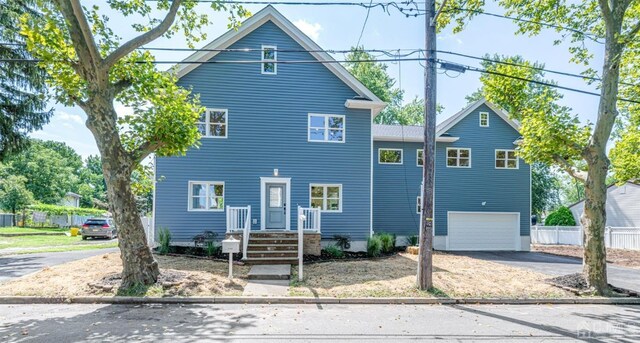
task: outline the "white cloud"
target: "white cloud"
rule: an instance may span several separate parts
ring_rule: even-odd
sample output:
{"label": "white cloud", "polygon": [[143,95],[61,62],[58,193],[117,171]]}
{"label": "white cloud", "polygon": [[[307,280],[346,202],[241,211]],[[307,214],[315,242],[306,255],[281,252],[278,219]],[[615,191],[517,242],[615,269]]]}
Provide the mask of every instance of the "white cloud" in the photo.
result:
{"label": "white cloud", "polygon": [[79,124],[83,124],[83,121],[81,116],[75,114],[71,114],[66,112],[61,111],[57,111],[55,116],[54,118],[58,119],[64,122],[74,122]]}
{"label": "white cloud", "polygon": [[315,41],[317,41],[319,36],[320,31],[324,30],[323,29],[320,23],[310,23],[303,19],[300,19],[294,22],[294,23],[298,28]]}

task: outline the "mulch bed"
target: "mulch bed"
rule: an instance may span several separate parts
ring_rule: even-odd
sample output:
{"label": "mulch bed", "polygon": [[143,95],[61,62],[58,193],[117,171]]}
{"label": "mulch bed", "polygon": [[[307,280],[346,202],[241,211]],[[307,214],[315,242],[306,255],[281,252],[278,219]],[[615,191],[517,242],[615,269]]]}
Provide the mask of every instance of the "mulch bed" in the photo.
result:
{"label": "mulch bed", "polygon": [[401,250],[391,253],[384,253],[378,257],[373,257],[369,256],[366,252],[354,252],[344,251],[343,256],[339,258],[329,254],[323,249],[320,256],[314,255],[304,255],[304,264],[312,263],[316,263],[331,262],[340,261],[361,260],[365,259],[372,260],[376,259],[389,258],[397,255]]}
{"label": "mulch bed", "polygon": [[[185,281],[187,277],[187,273],[171,270],[162,270],[159,276],[156,284],[160,285],[166,288],[176,286]],[[103,278],[97,282],[89,283],[89,286],[95,288],[108,292],[118,288],[122,282],[122,278],[121,273],[116,273],[107,276]]]}
{"label": "mulch bed", "polygon": [[[576,273],[572,274],[564,275],[548,279],[547,282],[557,287],[574,293],[578,295],[593,295],[593,290],[589,288],[587,282],[582,273]],[[613,292],[612,296],[625,297],[623,296],[637,297],[639,296],[637,292],[632,291],[616,287],[609,284],[608,285]]]}

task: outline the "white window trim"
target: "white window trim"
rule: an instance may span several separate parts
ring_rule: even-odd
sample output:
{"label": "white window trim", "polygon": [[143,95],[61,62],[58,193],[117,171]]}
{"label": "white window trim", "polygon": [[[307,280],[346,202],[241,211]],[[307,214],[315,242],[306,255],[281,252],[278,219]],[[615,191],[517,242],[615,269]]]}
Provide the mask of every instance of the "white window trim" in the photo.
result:
{"label": "white window trim", "polygon": [[[346,115],[331,114],[308,113],[308,127],[307,125],[308,132],[307,142],[324,143],[346,143]],[[341,141],[333,141],[329,140],[329,122],[328,117],[338,117],[342,118],[343,124],[342,132],[343,132]],[[325,131],[324,140],[311,140],[311,117],[325,117],[324,124],[324,129]]]}
{"label": "white window trim", "polygon": [[[393,148],[379,148],[378,151],[378,164],[389,165],[402,165],[403,163],[403,149]],[[381,155],[380,152],[384,150],[389,151],[400,151],[400,161],[399,163],[391,162],[381,162],[380,157],[381,159]]]}
{"label": "white window trim", "polygon": [[[205,123],[205,130],[206,134],[201,136],[203,138],[224,139],[228,138],[229,132],[229,122],[228,109],[212,108],[206,108],[205,111],[206,115],[204,125]],[[210,118],[210,112],[213,111],[224,112],[225,124],[224,123],[225,129],[225,136],[212,136],[210,133],[210,127],[211,123]],[[203,123],[199,121],[196,123],[200,124]]]}
{"label": "white window trim", "polygon": [[[224,207],[220,209],[208,209],[210,208],[202,209],[196,209],[192,208],[193,189],[191,185],[198,184],[206,184],[207,194],[210,185],[223,185],[223,192],[222,197],[226,206],[226,187],[224,181],[188,181],[188,204],[187,210],[190,212],[224,212]],[[206,195],[207,203],[208,208],[209,202],[208,204],[210,198],[209,194]]]}
{"label": "white window trim", "polygon": [[335,184],[313,183],[309,183],[309,207],[312,208],[312,187],[324,187],[323,196],[323,207],[325,207],[327,203],[327,194],[326,189],[329,187],[339,187],[339,210],[327,210],[321,209],[321,212],[326,213],[342,213],[343,203],[343,199],[342,184]]}
{"label": "white window trim", "polygon": [[[519,159],[517,155],[515,160],[516,162],[516,166],[515,168],[511,168],[507,167],[508,163],[508,152],[514,152],[515,155],[515,150],[511,149],[495,149],[494,154],[494,165],[495,169],[504,169],[515,170],[519,169]],[[505,167],[497,167],[496,164],[497,159],[498,161],[497,154],[498,151],[504,151],[505,153],[505,160],[504,158],[505,163]]]}
{"label": "white window trim", "polygon": [[[446,150],[445,161],[446,167],[449,168],[471,168],[472,164],[472,153],[471,148],[457,147],[448,147]],[[468,150],[469,152],[469,165],[467,166],[460,166],[459,159],[460,161],[460,150]],[[448,165],[448,161],[449,157],[448,152],[451,150],[458,150],[457,157],[457,164],[456,166],[452,166]]]}
{"label": "white window trim", "polygon": [[[489,113],[487,112],[479,112],[479,126],[482,127],[489,127]],[[482,122],[482,116],[485,115],[486,115],[486,125],[483,125]]]}
{"label": "white window trim", "polygon": [[421,214],[422,197],[421,196],[417,196],[416,205],[416,214]]}
{"label": "white window trim", "polygon": [[[424,150],[422,149],[417,149],[416,152],[416,166],[418,167],[422,167],[424,166],[419,163],[419,153]],[[423,163],[424,161],[424,153],[423,155]]]}
{"label": "white window trim", "polygon": [[[277,46],[273,45],[262,45],[261,48],[261,61],[262,63],[260,64],[261,68],[261,74],[268,75],[277,75]],[[274,59],[265,59],[264,56],[264,50],[267,49],[273,49],[274,51]],[[274,63],[274,71],[272,72],[265,72],[264,67],[265,62],[266,63]]]}

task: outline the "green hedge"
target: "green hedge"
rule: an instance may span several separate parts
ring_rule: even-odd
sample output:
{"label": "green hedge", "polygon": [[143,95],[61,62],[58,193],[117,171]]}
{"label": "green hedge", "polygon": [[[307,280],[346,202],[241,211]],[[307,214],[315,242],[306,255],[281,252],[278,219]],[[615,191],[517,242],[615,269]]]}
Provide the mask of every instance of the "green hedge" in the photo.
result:
{"label": "green hedge", "polygon": [[92,208],[80,208],[65,206],[42,204],[37,204],[35,205],[31,205],[27,208],[32,211],[43,212],[52,215],[57,215],[72,214],[84,216],[92,216],[104,215],[108,212],[100,209]]}
{"label": "green hedge", "polygon": [[559,208],[555,211],[549,214],[545,220],[545,226],[576,226],[576,223],[572,213],[568,208],[563,206]]}

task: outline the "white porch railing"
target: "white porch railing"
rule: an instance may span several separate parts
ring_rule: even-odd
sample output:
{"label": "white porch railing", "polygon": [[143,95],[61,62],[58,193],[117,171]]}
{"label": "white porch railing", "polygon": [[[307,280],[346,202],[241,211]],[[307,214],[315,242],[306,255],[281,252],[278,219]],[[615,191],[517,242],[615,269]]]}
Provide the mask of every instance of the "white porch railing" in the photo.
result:
{"label": "white porch railing", "polygon": [[[561,244],[583,246],[583,228],[580,226],[531,226],[531,240],[533,244]],[[640,227],[605,227],[605,245],[609,248],[623,249],[640,250]]]}
{"label": "white porch railing", "polygon": [[226,223],[227,227],[226,232],[243,231],[243,259],[247,259],[247,248],[249,240],[249,236],[251,231],[251,205],[244,207],[236,207],[226,206]]}
{"label": "white porch railing", "polygon": [[310,231],[321,232],[321,213],[320,208],[305,208],[298,206],[298,218],[303,220],[299,220],[298,223],[299,229],[302,228],[302,230]]}

